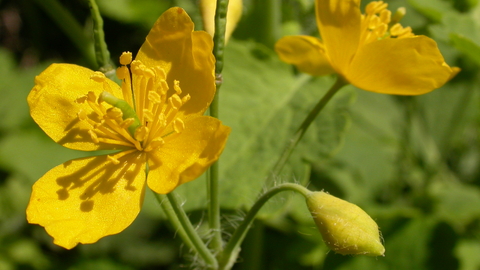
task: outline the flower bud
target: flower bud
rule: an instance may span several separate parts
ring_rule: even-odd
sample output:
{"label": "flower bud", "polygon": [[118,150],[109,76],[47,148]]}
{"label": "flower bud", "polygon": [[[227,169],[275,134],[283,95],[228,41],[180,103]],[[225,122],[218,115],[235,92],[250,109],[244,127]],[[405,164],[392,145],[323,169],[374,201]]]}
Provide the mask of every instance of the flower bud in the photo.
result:
{"label": "flower bud", "polygon": [[381,242],[378,226],[374,220],[364,211],[356,205],[343,200],[321,191],[322,192],[312,192],[307,195],[307,204],[314,220],[322,235],[324,241],[328,247],[337,253],[345,255],[347,254],[377,256],[384,256],[385,249]]}
{"label": "flower bud", "polygon": [[[227,42],[236,26],[241,17],[243,5],[242,0],[229,0],[227,14],[227,18],[225,37],[225,43]],[[215,32],[214,21],[217,0],[200,0],[200,7],[202,15],[204,27],[205,31],[209,33],[213,37]]]}

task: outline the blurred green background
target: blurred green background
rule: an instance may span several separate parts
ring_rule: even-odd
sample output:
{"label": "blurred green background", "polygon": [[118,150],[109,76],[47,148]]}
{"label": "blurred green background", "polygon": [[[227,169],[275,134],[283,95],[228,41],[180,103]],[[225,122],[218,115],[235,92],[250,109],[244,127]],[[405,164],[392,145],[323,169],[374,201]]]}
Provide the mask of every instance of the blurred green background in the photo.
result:
{"label": "blurred green background", "polygon": [[[479,109],[480,23],[480,6],[477,0],[388,0],[390,11],[402,6],[408,8],[402,24],[413,28],[416,34],[425,34],[436,40],[447,62],[462,69],[459,75],[440,89],[419,97],[404,97],[375,94],[349,86],[339,92],[309,130],[276,183],[295,182],[305,184],[312,190],[323,190],[359,205],[375,219],[381,228],[386,248],[386,257],[341,256],[328,251],[299,195],[287,194],[274,198],[263,211],[243,245],[236,269],[449,269],[480,270],[480,113]],[[52,62],[74,63],[96,69],[92,46],[92,25],[87,0],[62,0],[56,8],[49,0],[0,0],[0,270],[21,269],[195,269],[198,261],[179,240],[151,193],[147,193],[144,208],[133,224],[122,233],[107,237],[92,245],[81,245],[69,251],[54,245],[42,226],[26,224],[25,211],[33,183],[51,168],[70,159],[92,154],[65,149],[51,141],[30,118],[26,99],[36,76]],[[333,82],[333,77],[312,78],[279,61],[272,49],[274,42],[283,35],[292,34],[318,35],[315,23],[313,0],[244,0],[243,17],[225,52],[224,85],[221,90],[220,119],[233,130],[221,161],[221,189],[222,217],[226,240],[263,187],[265,178],[290,135],[313,106]],[[196,0],[97,0],[104,19],[106,40],[115,64],[121,52],[138,50],[150,28],[162,12],[172,6],[181,6],[190,14],[198,30],[203,27]],[[184,206],[202,234],[207,237],[205,209],[206,202],[204,177],[178,188],[184,200]],[[77,28],[66,27],[66,20],[77,22]]]}

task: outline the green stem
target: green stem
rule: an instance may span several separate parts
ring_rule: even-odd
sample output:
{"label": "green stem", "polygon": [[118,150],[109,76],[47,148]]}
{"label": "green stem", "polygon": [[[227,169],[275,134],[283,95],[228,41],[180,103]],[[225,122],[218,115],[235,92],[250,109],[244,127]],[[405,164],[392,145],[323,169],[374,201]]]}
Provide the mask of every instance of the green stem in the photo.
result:
{"label": "green stem", "polygon": [[[216,92],[213,100],[210,106],[210,114],[212,117],[219,118],[219,91],[222,84],[222,77],[221,73],[223,69],[223,58],[225,42],[225,35],[226,17],[228,6],[228,0],[218,0],[217,3],[215,17],[215,29],[213,53],[216,60],[215,67],[215,74]],[[218,254],[222,251],[223,245],[221,234],[220,210],[219,197],[219,188],[218,184],[219,174],[219,166],[218,161],[209,168],[208,177],[208,191],[209,199],[208,218],[210,229],[212,230],[213,236],[210,245],[214,252]]]}
{"label": "green stem", "polygon": [[36,0],[36,2],[56,23],[69,38],[81,53],[86,60],[89,65],[96,68],[96,63],[94,55],[93,44],[91,40],[87,38],[84,31],[82,26],[78,23],[71,13],[60,4],[58,0]]}
{"label": "green stem", "polygon": [[88,0],[93,21],[94,26],[93,28],[94,40],[94,44],[97,63],[101,72],[110,74],[113,69],[114,70],[114,66],[111,60],[107,45],[105,41],[105,35],[103,29],[103,20],[101,16],[97,5],[95,0]]}
{"label": "green stem", "polygon": [[[178,231],[190,240],[185,243],[194,248],[197,253],[202,257],[210,269],[218,269],[218,263],[216,259],[207,247],[198,234],[189,219],[179,202],[176,193],[172,192],[166,195],[166,196],[170,204],[175,215],[177,220],[173,219],[173,222],[180,226],[182,229]],[[156,199],[162,199],[161,198]]]}
{"label": "green stem", "polygon": [[281,17],[282,1],[276,0],[255,0],[252,6],[254,7],[252,16],[256,19],[252,21],[256,24],[251,26],[255,28],[254,35],[259,42],[265,45],[270,48],[273,48],[276,41],[280,38],[281,34],[281,25],[282,21]]}
{"label": "green stem", "polygon": [[196,246],[193,243],[180,222],[169,200],[167,199],[165,195],[153,192],[155,196],[155,197],[161,206],[165,213],[168,219],[171,223],[174,228],[175,228],[176,232],[180,237],[185,245],[187,245],[190,249],[191,250],[197,250]]}
{"label": "green stem", "polygon": [[227,270],[231,268],[237,257],[238,251],[239,253],[239,248],[258,212],[265,203],[272,197],[278,193],[284,191],[293,191],[298,193],[302,195],[306,198],[309,193],[312,193],[308,189],[300,185],[292,183],[285,183],[274,187],[269,190],[260,197],[255,203],[247,214],[242,222],[239,226],[235,231],[231,238],[225,247],[219,262],[221,270]]}
{"label": "green stem", "polygon": [[278,176],[294,149],[301,139],[311,124],[329,101],[343,86],[347,85],[347,82],[339,75],[335,83],[322,98],[311,111],[297,130],[295,134],[291,137],[282,154],[276,163],[268,177],[266,181],[266,186],[271,185]]}

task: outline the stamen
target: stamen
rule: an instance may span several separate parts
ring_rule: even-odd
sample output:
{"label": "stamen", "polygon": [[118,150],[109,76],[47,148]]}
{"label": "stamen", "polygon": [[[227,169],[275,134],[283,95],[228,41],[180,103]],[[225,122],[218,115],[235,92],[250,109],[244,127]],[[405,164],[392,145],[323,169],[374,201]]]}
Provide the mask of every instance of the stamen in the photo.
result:
{"label": "stamen", "polygon": [[90,129],[89,131],[88,129],[88,133],[91,137],[93,141],[93,142],[98,144],[99,142],[99,141],[98,137],[94,131]]}
{"label": "stamen", "polygon": [[77,115],[79,119],[79,120],[83,121],[87,119],[87,115],[85,111],[81,109],[80,110],[77,114]]}
{"label": "stamen", "polygon": [[366,14],[367,14],[371,15],[380,13],[380,12],[388,7],[388,4],[387,4],[382,1],[374,1],[367,4],[366,9]]}
{"label": "stamen", "polygon": [[107,112],[105,116],[112,119],[117,119],[122,118],[123,114],[122,112],[119,108],[115,107],[112,107],[108,109],[107,108]]}
{"label": "stamen", "polygon": [[157,104],[161,103],[161,99],[160,95],[157,92],[153,91],[149,91],[148,95],[148,99],[152,102],[156,104]]}
{"label": "stamen", "polygon": [[132,61],[132,53],[127,51],[128,52],[123,52],[121,56],[120,57],[120,64],[125,66],[126,65],[130,64]]}
{"label": "stamen", "polygon": [[169,105],[173,107],[173,109],[178,109],[182,106],[182,102],[181,98],[177,95],[173,95],[168,99]]}
{"label": "stamen", "polygon": [[183,92],[182,91],[179,85],[179,81],[178,80],[174,80],[174,90],[176,91],[177,95],[179,95]]}
{"label": "stamen", "polygon": [[142,125],[135,131],[134,138],[138,141],[143,141],[146,137],[148,135],[149,129],[146,127]]}
{"label": "stamen", "polygon": [[96,71],[91,75],[90,79],[91,79],[97,82],[104,82],[106,79],[106,77],[102,72]]}
{"label": "stamen", "polygon": [[176,118],[173,123],[173,126],[176,133],[180,133],[185,129],[185,125],[183,121],[179,118]]}
{"label": "stamen", "polygon": [[119,160],[115,158],[110,155],[107,155],[107,159],[113,163],[113,164],[117,165],[121,162]]}
{"label": "stamen", "polygon": [[120,123],[120,126],[124,129],[125,129],[132,125],[135,121],[135,119],[133,118],[126,118],[128,119],[124,119],[124,121]]}
{"label": "stamen", "polygon": [[154,118],[154,117],[153,113],[149,110],[148,109],[144,109],[143,111],[144,113],[144,117],[147,122],[152,122]]}
{"label": "stamen", "polygon": [[135,120],[133,124],[127,128],[129,129],[129,130],[133,135],[140,124],[140,122],[135,112],[126,101],[120,99],[105,91],[99,96],[99,101],[104,101],[109,104],[119,109],[120,109],[123,114],[123,119],[132,118]]}
{"label": "stamen", "polygon": [[87,96],[85,95],[86,96],[82,96],[76,99],[75,102],[79,103],[80,104],[86,103],[84,102],[87,100]]}
{"label": "stamen", "polygon": [[188,102],[190,100],[191,96],[188,94],[186,95],[182,98],[182,103],[184,104]]}
{"label": "stamen", "polygon": [[95,103],[93,102],[96,102],[97,99],[95,93],[91,91],[89,91],[87,95],[87,101]]}
{"label": "stamen", "polygon": [[160,137],[156,137],[158,138],[153,139],[148,145],[145,149],[144,151],[148,152],[153,150],[164,145],[165,143],[165,141]]}

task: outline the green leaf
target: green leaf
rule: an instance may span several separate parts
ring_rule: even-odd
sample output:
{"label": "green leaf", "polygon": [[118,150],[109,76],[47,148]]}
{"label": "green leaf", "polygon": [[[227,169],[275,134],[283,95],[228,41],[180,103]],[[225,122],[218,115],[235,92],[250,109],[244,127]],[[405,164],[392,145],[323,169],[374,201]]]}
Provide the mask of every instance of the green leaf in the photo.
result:
{"label": "green leaf", "polygon": [[[313,79],[305,75],[295,76],[292,72],[292,67],[281,62],[271,50],[251,42],[240,42],[232,40],[228,45],[225,56],[224,84],[220,90],[220,118],[224,124],[232,128],[232,132],[228,140],[226,148],[220,159],[220,196],[222,208],[235,208],[251,205],[262,190],[266,177],[281,153],[288,139],[298,127],[303,119],[333,83],[332,78],[324,77]],[[292,164],[302,172],[301,160],[317,161],[331,155],[337,150],[347,124],[345,108],[351,100],[352,92],[344,88],[323,111],[307,133],[298,150],[291,158]],[[205,182],[197,180],[179,188],[187,199],[185,206],[197,208],[205,204],[207,200],[198,192],[205,188]],[[278,182],[292,182],[302,178],[290,168],[285,170]],[[194,206],[191,201],[200,202],[200,205]]]}
{"label": "green leaf", "polygon": [[446,13],[453,11],[453,9],[449,2],[440,0],[409,0],[408,3],[418,11],[431,20],[438,22],[442,19],[442,16]]}
{"label": "green leaf", "polygon": [[453,33],[449,35],[455,47],[469,58],[474,61],[479,65],[480,65],[480,44],[478,43],[473,42],[472,39],[466,37],[462,35],[454,33]]}
{"label": "green leaf", "polygon": [[434,198],[436,202],[435,207],[435,214],[438,219],[446,221],[459,232],[464,232],[467,226],[480,217],[480,208],[478,207],[480,204],[480,189],[471,185],[462,184],[453,178],[447,178],[442,181],[437,181],[432,184],[430,188],[430,193]]}
{"label": "green leaf", "polygon": [[0,141],[0,166],[14,172],[17,172],[26,177],[32,183],[41,177],[46,172],[54,167],[74,158],[78,158],[93,155],[93,152],[87,152],[77,151],[65,148],[57,144],[45,135],[39,128],[35,130],[28,130],[16,132],[12,132],[5,136]]}
{"label": "green leaf", "polygon": [[29,69],[20,69],[16,67],[11,53],[0,48],[0,72],[2,75],[2,80],[0,80],[0,93],[2,97],[0,100],[0,117],[3,121],[0,121],[0,130],[9,131],[20,128],[23,125],[25,125],[29,118],[29,111],[26,99],[28,94],[34,85],[34,77],[40,73],[46,66],[46,64],[42,64]]}
{"label": "green leaf", "polygon": [[455,256],[460,260],[460,265],[459,269],[464,270],[476,270],[480,269],[480,257],[477,255],[480,254],[480,243],[476,240],[460,240],[457,244],[455,248]]}
{"label": "green leaf", "polygon": [[102,14],[116,20],[126,23],[136,23],[141,25],[148,29],[150,29],[159,16],[161,14],[171,6],[170,1],[142,0],[118,0],[114,1],[106,0],[96,0]]}

